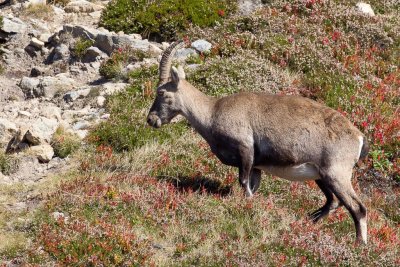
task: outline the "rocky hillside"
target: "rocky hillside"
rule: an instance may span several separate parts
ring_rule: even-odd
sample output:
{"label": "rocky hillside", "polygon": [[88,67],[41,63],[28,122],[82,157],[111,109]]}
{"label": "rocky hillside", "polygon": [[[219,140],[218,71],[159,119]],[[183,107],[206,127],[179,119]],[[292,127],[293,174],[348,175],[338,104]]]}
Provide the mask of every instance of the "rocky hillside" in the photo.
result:
{"label": "rocky hillside", "polygon": [[[357,265],[374,263],[392,266],[400,263],[396,257],[400,243],[399,221],[400,145],[400,35],[399,4],[395,1],[365,3],[317,0],[257,1],[181,1],[182,6],[177,6],[174,0],[160,2],[115,0],[110,1],[60,0],[0,0],[0,259],[8,266],[28,264],[105,265],[230,265],[241,266],[327,264]],[[217,97],[241,91],[261,91],[280,94],[299,94],[324,103],[340,111],[367,135],[371,146],[369,160],[355,171],[355,186],[370,210],[370,246],[363,248],[352,248],[352,220],[341,210],[324,224],[312,225],[304,218],[309,208],[324,202],[313,184],[291,184],[265,175],[259,195],[252,200],[244,200],[235,178],[235,170],[222,165],[210,152],[207,146],[181,117],[158,132],[145,126],[145,117],[154,96],[158,65],[162,53],[172,41],[182,37],[188,45],[177,52],[174,62],[184,66],[189,81],[206,93]]]}

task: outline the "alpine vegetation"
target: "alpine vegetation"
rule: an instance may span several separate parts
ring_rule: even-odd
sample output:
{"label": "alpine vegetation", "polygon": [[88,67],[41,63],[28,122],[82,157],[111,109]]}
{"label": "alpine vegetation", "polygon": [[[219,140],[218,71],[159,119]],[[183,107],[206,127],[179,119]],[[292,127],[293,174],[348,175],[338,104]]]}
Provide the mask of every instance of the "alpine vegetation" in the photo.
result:
{"label": "alpine vegetation", "polygon": [[260,185],[261,171],[292,181],[314,180],[327,198],[325,205],[311,214],[311,218],[315,223],[343,204],[351,215],[355,223],[357,243],[367,243],[367,210],[353,189],[351,182],[353,167],[359,160],[367,155],[368,145],[365,136],[347,119],[337,111],[304,97],[277,95],[262,93],[243,92],[220,98],[215,98],[205,95],[187,81],[182,67],[171,67],[175,51],[183,46],[183,42],[175,42],[163,54],[159,67],[159,81],[156,97],[147,117],[147,123],[156,128],[168,123],[179,114],[185,117],[194,128],[208,143],[212,151],[222,163],[239,168],[239,181],[249,198],[255,193]]}

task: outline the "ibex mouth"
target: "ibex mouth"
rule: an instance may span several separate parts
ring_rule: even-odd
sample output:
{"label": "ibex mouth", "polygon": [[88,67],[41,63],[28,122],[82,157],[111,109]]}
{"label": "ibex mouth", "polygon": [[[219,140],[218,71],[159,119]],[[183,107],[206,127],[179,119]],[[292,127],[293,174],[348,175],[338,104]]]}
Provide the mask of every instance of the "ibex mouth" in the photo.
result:
{"label": "ibex mouth", "polygon": [[162,126],[162,122],[160,118],[156,115],[150,114],[152,115],[149,115],[147,119],[147,123],[151,126],[155,128],[160,128]]}

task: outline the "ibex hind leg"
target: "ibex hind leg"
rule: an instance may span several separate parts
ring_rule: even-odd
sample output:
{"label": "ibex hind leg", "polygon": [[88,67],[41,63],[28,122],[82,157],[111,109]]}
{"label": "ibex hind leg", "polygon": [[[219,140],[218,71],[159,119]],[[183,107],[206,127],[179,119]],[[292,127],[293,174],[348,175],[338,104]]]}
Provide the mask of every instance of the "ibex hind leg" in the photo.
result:
{"label": "ibex hind leg", "polygon": [[367,244],[367,210],[355,192],[352,186],[351,181],[352,172],[351,169],[349,171],[343,172],[343,170],[329,171],[321,178],[330,190],[346,208],[350,213],[354,221],[356,230],[356,243],[362,243]]}
{"label": "ibex hind leg", "polygon": [[342,205],[338,200],[336,197],[325,183],[323,180],[319,179],[314,181],[316,182],[316,183],[326,197],[326,203],[320,208],[309,214],[310,219],[315,223],[319,221],[321,219],[328,215]]}

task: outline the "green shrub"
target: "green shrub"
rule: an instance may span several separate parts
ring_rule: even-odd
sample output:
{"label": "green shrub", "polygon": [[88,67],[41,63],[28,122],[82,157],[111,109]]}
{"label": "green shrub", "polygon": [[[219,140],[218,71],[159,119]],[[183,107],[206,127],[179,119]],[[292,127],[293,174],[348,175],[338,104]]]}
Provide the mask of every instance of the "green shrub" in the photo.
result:
{"label": "green shrub", "polygon": [[0,29],[3,25],[3,16],[0,16]]}
{"label": "green shrub", "polygon": [[94,42],[91,40],[80,38],[79,38],[74,45],[72,49],[72,52],[73,56],[74,56],[81,60],[87,52],[88,48],[92,46]]}
{"label": "green shrub", "polygon": [[141,61],[148,55],[144,52],[139,50],[133,50],[127,47],[128,48],[121,48],[116,51],[112,53],[111,57],[102,63],[99,69],[100,75],[107,79],[117,79],[128,78],[126,73],[123,72],[124,67],[133,62]]}
{"label": "green shrub", "polygon": [[155,37],[164,40],[169,40],[174,38],[178,34],[183,32],[191,23],[201,27],[209,27],[215,25],[221,18],[235,10],[236,6],[235,1],[229,0],[210,0],[212,1],[199,0],[195,1],[191,0],[167,0],[159,1],[137,0],[112,0],[103,11],[99,25],[115,32],[122,31],[126,33],[139,33],[146,37]]}
{"label": "green shrub", "polygon": [[17,171],[18,169],[19,164],[19,160],[16,157],[6,154],[2,151],[0,153],[0,172],[4,174],[4,175],[8,175],[13,173]]}
{"label": "green shrub", "polygon": [[54,150],[55,155],[61,158],[65,158],[80,147],[80,142],[79,138],[75,135],[71,133],[67,133],[63,127],[58,127],[52,138],[51,144]]}

